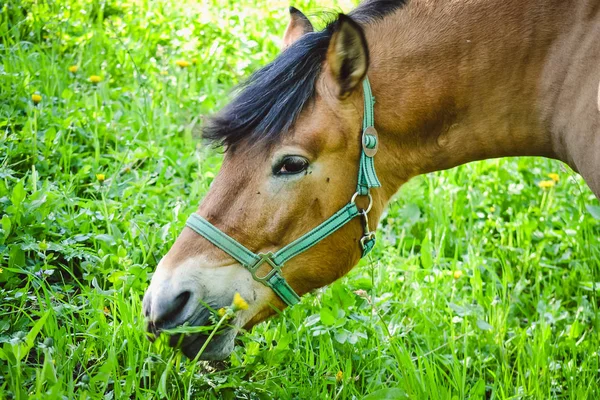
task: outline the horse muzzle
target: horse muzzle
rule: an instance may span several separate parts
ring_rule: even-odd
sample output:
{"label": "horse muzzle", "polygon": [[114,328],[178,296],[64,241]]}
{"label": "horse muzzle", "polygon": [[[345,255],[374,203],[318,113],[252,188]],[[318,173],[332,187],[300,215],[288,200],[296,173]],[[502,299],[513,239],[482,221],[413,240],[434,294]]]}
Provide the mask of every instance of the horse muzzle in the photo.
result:
{"label": "horse muzzle", "polygon": [[[208,338],[212,331],[211,327],[220,316],[214,315],[220,308],[230,306],[235,293],[240,292],[249,301],[253,296],[251,276],[238,264],[209,267],[202,257],[193,257],[178,265],[174,266],[161,261],[144,296],[143,303],[143,312],[147,325],[148,338],[153,341],[161,334],[169,334],[169,346],[179,348],[188,358],[195,358],[199,351],[203,350],[198,359],[207,360],[218,360],[226,358],[232,351],[238,326],[242,326],[245,319],[251,316],[249,312],[242,316],[240,311],[219,328],[207,344]],[[207,327],[199,332],[193,327]]]}

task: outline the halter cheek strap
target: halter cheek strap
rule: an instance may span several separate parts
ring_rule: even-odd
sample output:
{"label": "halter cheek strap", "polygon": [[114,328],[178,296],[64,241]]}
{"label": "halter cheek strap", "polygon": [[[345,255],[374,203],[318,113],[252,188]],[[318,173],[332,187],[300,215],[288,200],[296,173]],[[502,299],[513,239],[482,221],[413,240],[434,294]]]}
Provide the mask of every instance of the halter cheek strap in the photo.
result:
{"label": "halter cheek strap", "polygon": [[[255,280],[269,287],[289,306],[296,304],[300,301],[300,297],[287,282],[282,274],[282,269],[286,261],[305,251],[336,231],[356,217],[361,215],[363,227],[363,235],[360,241],[363,257],[375,246],[375,232],[370,230],[369,226],[368,215],[372,205],[371,188],[381,186],[376,174],[373,158],[378,149],[379,143],[377,133],[374,127],[374,102],[369,81],[366,77],[363,82],[364,100],[364,109],[362,143],[356,193],[352,197],[350,202],[318,226],[274,253],[254,253],[231,237],[220,230],[198,214],[192,214],[187,221],[186,225],[228,254],[248,270]],[[370,205],[365,209],[359,209],[355,202],[357,196],[368,196]],[[270,266],[271,270],[262,276],[258,276],[258,271],[263,264]]]}

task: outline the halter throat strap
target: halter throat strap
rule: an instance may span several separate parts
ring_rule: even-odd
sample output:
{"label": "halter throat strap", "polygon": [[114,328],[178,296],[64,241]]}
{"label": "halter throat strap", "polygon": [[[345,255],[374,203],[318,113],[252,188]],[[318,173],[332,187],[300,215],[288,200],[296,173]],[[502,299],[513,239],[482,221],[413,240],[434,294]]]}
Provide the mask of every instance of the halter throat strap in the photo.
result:
{"label": "halter throat strap", "polygon": [[[220,230],[203,217],[195,213],[188,218],[186,226],[193,230],[232,257],[251,273],[253,279],[269,287],[289,306],[296,304],[300,301],[300,297],[287,282],[282,274],[282,268],[288,260],[305,251],[336,231],[356,217],[361,215],[363,223],[363,237],[359,240],[363,257],[375,246],[375,232],[370,230],[369,226],[368,215],[372,205],[372,198],[369,189],[381,186],[376,174],[373,158],[378,149],[379,143],[377,133],[374,127],[374,100],[368,78],[363,80],[364,104],[363,129],[361,141],[361,152],[356,193],[352,197],[350,202],[318,226],[274,253],[254,253],[237,241]],[[368,196],[370,205],[365,209],[359,209],[355,201],[358,196]],[[259,276],[258,271],[264,263],[271,268],[266,274]]]}

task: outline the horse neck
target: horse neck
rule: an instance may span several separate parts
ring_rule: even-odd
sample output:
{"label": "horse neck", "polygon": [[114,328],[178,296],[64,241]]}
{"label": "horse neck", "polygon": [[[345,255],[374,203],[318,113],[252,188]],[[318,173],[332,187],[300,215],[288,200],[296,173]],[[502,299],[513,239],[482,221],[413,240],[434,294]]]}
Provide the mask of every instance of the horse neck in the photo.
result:
{"label": "horse neck", "polygon": [[435,2],[412,0],[403,8],[378,23],[367,26],[366,31],[371,53],[370,79],[376,99],[376,122],[383,143],[376,162],[389,196],[404,182],[415,175],[454,167],[472,161],[498,157],[534,155],[557,158],[557,153],[539,110],[539,82],[548,52],[567,24],[569,1],[513,0],[454,2]]}

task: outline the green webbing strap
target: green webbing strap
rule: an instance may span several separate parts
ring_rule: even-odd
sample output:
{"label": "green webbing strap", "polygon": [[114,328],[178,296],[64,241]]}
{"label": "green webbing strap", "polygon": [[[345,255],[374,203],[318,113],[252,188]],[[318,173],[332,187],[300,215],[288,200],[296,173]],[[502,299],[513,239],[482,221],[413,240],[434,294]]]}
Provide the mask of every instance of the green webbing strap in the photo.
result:
{"label": "green webbing strap", "polygon": [[364,98],[363,136],[362,141],[363,150],[361,152],[358,177],[357,192],[362,196],[367,195],[371,187],[380,187],[381,185],[376,175],[374,163],[374,153],[368,156],[365,149],[377,149],[378,143],[378,138],[375,130],[368,130],[368,128],[374,128],[374,106],[375,100],[373,96],[368,78],[366,76],[363,82]]}
{"label": "green webbing strap", "polygon": [[315,228],[286,246],[275,253],[272,260],[278,265],[282,266],[285,262],[311,247],[323,239],[336,231],[360,213],[355,203],[349,203],[325,221]]}
{"label": "green webbing strap", "polygon": [[259,261],[260,257],[220,230],[198,214],[192,214],[187,220],[186,225],[193,230],[204,237],[213,244],[224,251],[245,267],[247,268],[253,265]]}
{"label": "green webbing strap", "polygon": [[[348,204],[318,226],[274,253],[256,254],[220,230],[198,214],[193,214],[188,218],[186,225],[231,256],[251,273],[254,279],[271,288],[289,307],[299,302],[300,298],[282,276],[281,269],[285,262],[311,247],[336,231],[357,216],[362,214],[364,227],[363,236],[360,241],[363,257],[375,246],[375,233],[370,231],[367,215],[370,209],[371,205],[365,210],[359,210],[354,201],[357,195],[368,196],[371,203],[370,188],[381,186],[376,174],[373,157],[377,151],[379,143],[376,131],[374,127],[374,100],[369,82],[366,77],[363,82],[364,96],[364,108],[362,146],[358,176],[357,192]],[[270,266],[271,270],[261,277],[256,274],[264,262]]]}
{"label": "green webbing strap", "polygon": [[267,287],[268,286],[289,306],[295,305],[300,302],[300,297],[287,282],[281,275],[280,273],[275,273],[268,281]]}

